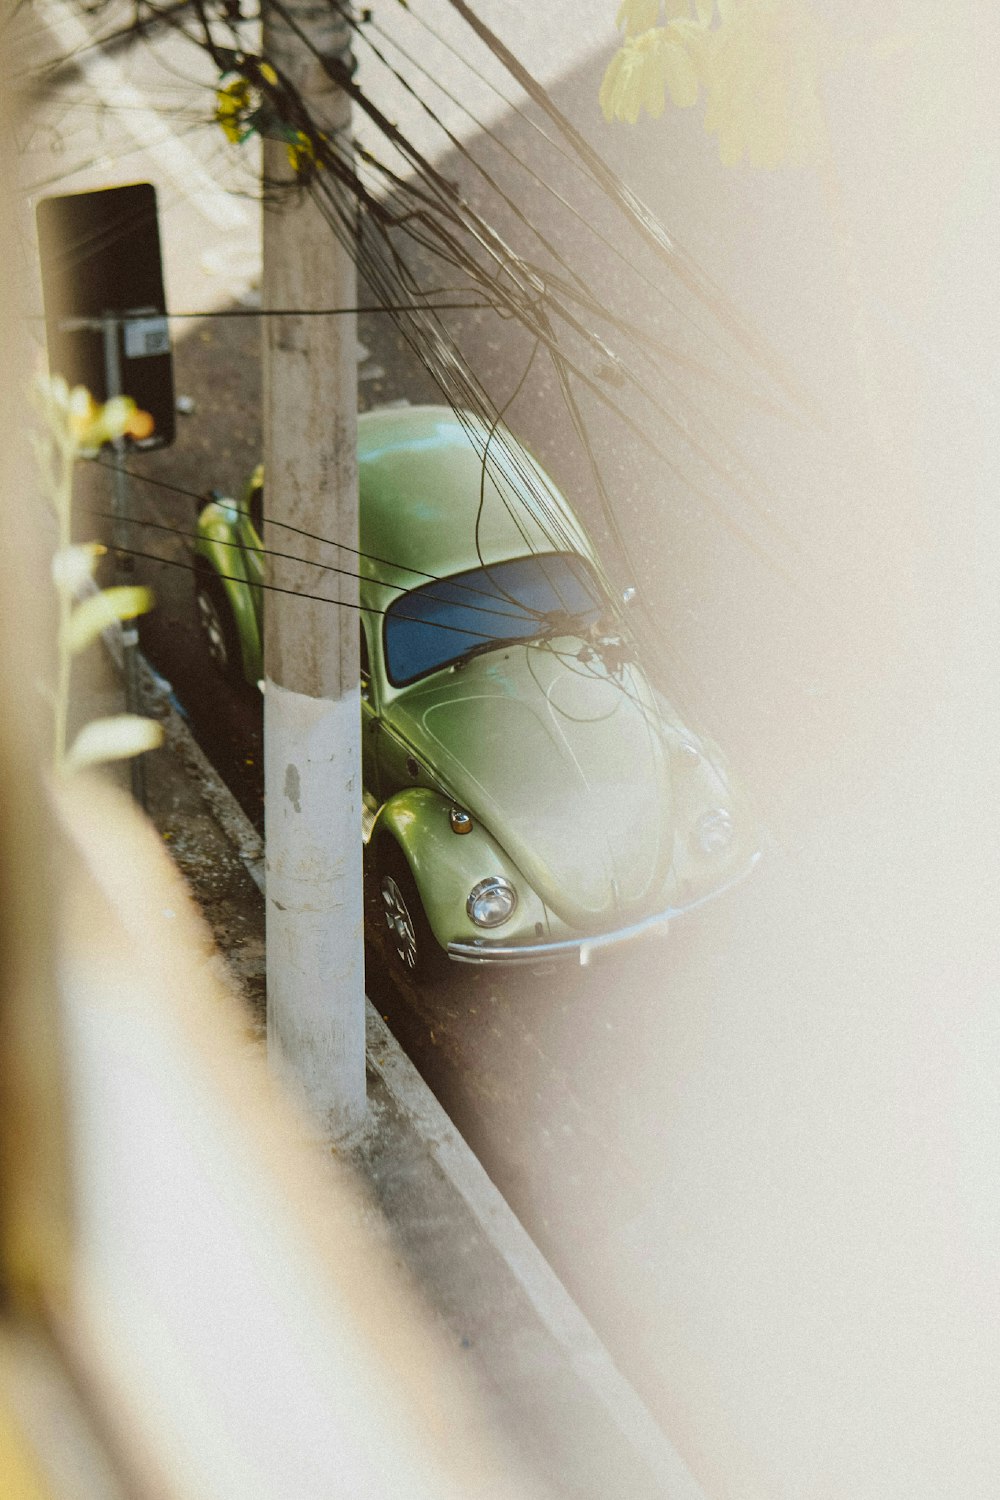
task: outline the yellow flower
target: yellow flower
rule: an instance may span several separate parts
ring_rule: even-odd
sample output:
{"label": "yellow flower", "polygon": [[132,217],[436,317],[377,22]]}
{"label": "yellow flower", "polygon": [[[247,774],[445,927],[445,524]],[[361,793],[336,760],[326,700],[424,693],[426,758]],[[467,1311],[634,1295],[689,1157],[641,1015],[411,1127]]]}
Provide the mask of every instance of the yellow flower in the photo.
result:
{"label": "yellow flower", "polygon": [[310,170],[322,165],[317,158],[315,141],[302,130],[294,130],[286,141],[286,151],[290,165],[297,175],[304,175]]}
{"label": "yellow flower", "polygon": [[138,441],[144,440],[153,434],[155,426],[154,419],[150,413],[133,405],[133,409],[129,415],[124,430],[124,434]]}
{"label": "yellow flower", "polygon": [[215,118],[228,139],[235,144],[241,144],[255,130],[251,118],[261,104],[260,92],[254,89],[249,80],[240,74],[223,76],[216,94]]}
{"label": "yellow flower", "polygon": [[128,397],[114,397],[102,405],[97,403],[87,389],[79,385],[69,393],[68,408],[68,420],[69,430],[78,449],[94,450],[125,435],[140,438],[148,437],[154,429],[153,418],[149,413],[138,409],[134,400]]}
{"label": "yellow flower", "polygon": [[324,167],[323,149],[329,145],[329,137],[325,132],[319,131],[311,135],[299,130],[287,130],[286,149],[290,163],[297,172],[304,175],[310,170],[320,170]]}

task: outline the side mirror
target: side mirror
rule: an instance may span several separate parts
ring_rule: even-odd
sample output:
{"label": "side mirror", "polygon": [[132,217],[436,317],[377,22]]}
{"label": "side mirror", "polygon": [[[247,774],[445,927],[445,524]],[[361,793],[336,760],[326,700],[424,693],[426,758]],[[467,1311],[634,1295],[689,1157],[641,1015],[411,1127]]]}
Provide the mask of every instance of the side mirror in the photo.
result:
{"label": "side mirror", "polygon": [[202,510],[205,505],[209,503],[217,503],[223,500],[225,497],[222,491],[213,487],[200,496],[194,497],[195,515],[200,516]]}
{"label": "side mirror", "polygon": [[257,485],[251,491],[249,499],[248,513],[252,524],[259,537],[263,538],[263,486]]}

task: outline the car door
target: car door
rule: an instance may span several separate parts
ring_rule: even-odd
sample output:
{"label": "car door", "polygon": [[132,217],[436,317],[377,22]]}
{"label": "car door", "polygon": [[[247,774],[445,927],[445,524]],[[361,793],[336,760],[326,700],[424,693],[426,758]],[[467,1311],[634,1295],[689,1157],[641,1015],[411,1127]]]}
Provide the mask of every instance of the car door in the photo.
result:
{"label": "car door", "polygon": [[395,730],[381,695],[385,682],[384,663],[377,655],[381,645],[377,625],[363,614],[361,623],[362,653],[362,762],[363,784],[369,805],[380,806],[401,789],[416,785],[434,785],[433,781],[415,756],[411,747]]}
{"label": "car door", "polygon": [[414,755],[411,747],[394,729],[390,723],[383,719],[377,739],[378,770],[382,800],[386,800],[396,792],[409,786],[430,784],[426,773]]}

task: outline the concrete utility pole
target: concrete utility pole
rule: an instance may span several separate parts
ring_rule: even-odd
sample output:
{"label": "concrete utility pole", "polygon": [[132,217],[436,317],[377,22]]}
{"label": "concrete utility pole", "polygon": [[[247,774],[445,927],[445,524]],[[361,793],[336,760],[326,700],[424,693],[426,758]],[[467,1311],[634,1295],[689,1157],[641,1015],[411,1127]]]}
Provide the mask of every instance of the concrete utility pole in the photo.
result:
{"label": "concrete utility pole", "polygon": [[[270,568],[270,580],[284,588],[341,599],[346,608],[268,591],[265,597],[266,671],[264,728],[266,809],[268,1054],[274,1070],[295,1084],[326,1135],[341,1140],[363,1124],[365,1093],[359,663],[357,585],[352,579],[283,561]],[[263,318],[265,516],[357,547],[357,338],[355,317],[319,318],[290,314]],[[355,265],[306,189],[267,190],[263,219],[263,307],[285,309],[356,305]],[[350,105],[315,56],[346,55],[350,31],[324,0],[283,0],[287,19],[265,6],[264,53],[296,87],[318,124],[348,150]],[[265,546],[349,567],[329,546],[319,547],[265,522]],[[267,140],[264,149],[265,182],[287,181],[292,174],[283,142]]]}

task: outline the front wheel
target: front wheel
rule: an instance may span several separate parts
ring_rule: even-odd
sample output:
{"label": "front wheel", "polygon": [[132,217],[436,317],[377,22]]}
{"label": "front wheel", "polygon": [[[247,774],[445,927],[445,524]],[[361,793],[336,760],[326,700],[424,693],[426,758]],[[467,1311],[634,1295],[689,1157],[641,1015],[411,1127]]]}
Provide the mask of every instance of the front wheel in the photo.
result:
{"label": "front wheel", "polygon": [[380,909],[387,931],[387,939],[393,966],[397,972],[418,980],[431,979],[443,976],[449,966],[445,955],[432,933],[414,880],[404,855],[394,842],[384,841],[379,850],[377,866],[377,880]]}

